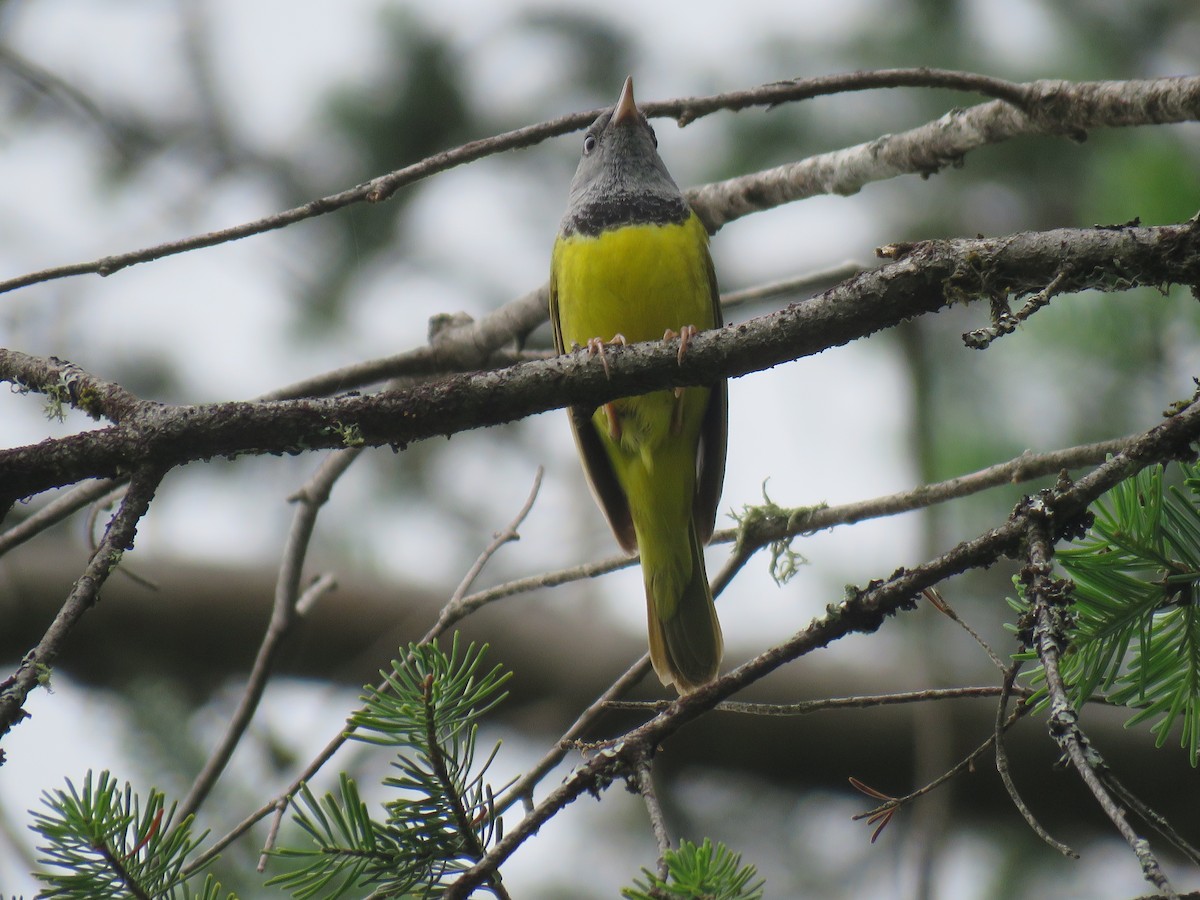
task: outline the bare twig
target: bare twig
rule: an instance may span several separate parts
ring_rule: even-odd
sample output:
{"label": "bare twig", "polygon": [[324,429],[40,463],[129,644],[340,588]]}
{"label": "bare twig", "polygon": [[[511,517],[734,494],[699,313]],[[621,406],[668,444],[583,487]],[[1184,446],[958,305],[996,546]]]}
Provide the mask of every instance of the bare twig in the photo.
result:
{"label": "bare twig", "polygon": [[466,593],[477,579],[484,567],[501,547],[510,542],[520,539],[519,528],[532,509],[540,489],[545,468],[539,465],[535,474],[533,484],[525,502],[513,520],[502,530],[495,533],[492,540],[479,556],[464,577],[443,609],[437,622],[428,634],[422,639],[421,643],[428,643],[480,604],[464,609],[464,601]]}
{"label": "bare twig", "polygon": [[721,296],[721,309],[730,310],[740,306],[765,300],[775,300],[795,295],[824,289],[866,270],[866,266],[851,260],[832,267],[807,273],[803,275],[755,286],[741,290],[725,292]]}
{"label": "bare twig", "polygon": [[[851,816],[854,821],[865,819],[870,823],[882,822],[872,837],[873,842],[896,810],[918,798],[929,793],[959,774],[974,768],[975,761],[987,751],[996,742],[998,732],[994,732],[954,766],[935,779],[915,791],[900,797],[890,797],[873,791],[871,795],[886,802],[865,812]],[[1007,731],[1022,717],[1029,712],[1029,707],[1021,702],[1003,723],[1001,731]]]}
{"label": "bare twig", "polygon": [[1054,839],[1038,821],[1021,797],[1012,778],[1008,763],[1008,758],[1003,738],[1004,725],[1008,701],[1021,665],[1020,661],[1015,661],[1005,673],[1002,691],[996,713],[994,731],[996,768],[1012,802],[1034,833],[1050,846],[1068,858],[1079,859],[1079,854],[1067,845]]}
{"label": "bare twig", "polygon": [[1015,315],[1011,311],[1005,298],[994,298],[992,321],[990,326],[965,333],[962,338],[965,345],[974,349],[985,349],[997,339],[1014,331],[1017,326],[1030,318],[1035,312],[1049,304],[1051,297],[1060,292],[1060,288],[1067,276],[1064,269],[1058,273],[1045,288],[1029,296],[1022,308]]}
{"label": "bare twig", "polygon": [[524,804],[527,813],[534,809],[533,790],[548,773],[563,760],[575,741],[587,731],[606,710],[609,704],[621,697],[645,677],[650,668],[649,654],[645,654],[627,669],[605,692],[583,711],[549,751],[532,767],[527,770],[496,802],[497,812],[506,810],[519,800]]}
{"label": "bare twig", "polygon": [[[989,698],[999,696],[1004,689],[999,686],[981,686],[923,690],[809,700],[786,704],[723,701],[712,708],[716,712],[728,712],[760,716],[790,717],[834,709],[863,708],[968,698]],[[674,702],[669,700],[649,701],[631,701],[613,700],[605,705],[610,709],[654,711],[660,712],[668,708]],[[1017,687],[1012,691],[1022,697],[1032,693],[1028,689]]]}
{"label": "bare twig", "polygon": [[[332,395],[400,377],[424,377],[489,368],[497,368],[547,356],[533,351],[516,352],[502,349],[505,345],[521,341],[547,320],[548,286],[543,287],[510,301],[477,322],[465,316],[438,328],[431,327],[430,344],[387,357],[360,362],[308,378],[260,396],[259,401],[279,400]],[[836,266],[792,278],[724,293],[721,298],[722,308],[729,309],[768,299],[773,300],[826,288],[864,270],[860,263],[848,261]]]}
{"label": "bare twig", "polygon": [[113,147],[123,155],[128,153],[127,143],[115,121],[101,109],[93,97],[55,73],[40,66],[19,53],[11,46],[0,47],[0,66],[9,70],[38,93],[65,101],[64,106],[73,107],[100,130]]}
{"label": "bare twig", "polygon": [[[972,567],[990,565],[1003,556],[1015,554],[1026,536],[1029,510],[1022,505],[1006,523],[922,565],[898,570],[894,575],[863,590],[849,592],[847,598],[785,642],[762,653],[701,688],[677,699],[661,714],[623,735],[611,748],[583,762],[497,842],[482,862],[468,869],[449,889],[447,897],[464,898],[549,819],[584,792],[601,790],[676,731],[723,700],[786,663],[854,632],[871,632],[881,626],[885,616],[913,606],[912,598],[924,589]],[[1042,507],[1065,524],[1084,513],[1088,505],[1119,481],[1159,460],[1179,453],[1200,435],[1200,405],[1195,400],[1181,405],[1169,419],[1130,442],[1124,450],[1072,484],[1064,483],[1042,493]],[[994,742],[994,734],[963,765],[968,765]],[[1022,703],[1010,718],[1015,718],[1024,707]]]}
{"label": "bare twig", "polygon": [[518,579],[495,586],[464,597],[460,603],[466,613],[498,599],[545,588],[549,588],[576,581],[590,579],[639,564],[639,557],[635,556],[620,555],[593,562]]}
{"label": "bare twig", "polygon": [[[274,846],[284,817],[289,806],[291,796],[277,798],[271,806],[267,808],[266,812],[274,811],[268,831],[264,847],[260,853],[256,869],[260,874],[265,872],[271,850]],[[220,848],[216,846],[205,855],[205,859],[211,859]],[[194,868],[195,864],[185,870],[185,874]]]}
{"label": "bare twig", "polygon": [[1015,484],[1074,468],[1100,463],[1109,455],[1119,452],[1128,445],[1132,436],[1040,454],[1026,453],[1005,462],[937,483],[878,498],[841,505],[770,511],[744,518],[738,529],[717,531],[713,538],[714,542],[736,540],[735,550],[714,580],[714,590],[727,584],[755,553],[772,543],[802,534],[814,533],[836,526],[913,511],[1006,484]]}
{"label": "bare twig", "polygon": [[[706,97],[647,103],[641,107],[648,116],[672,116],[683,125],[715,110],[767,106],[852,90],[892,87],[948,87],[1000,98],[911,131],[769,171],[689,191],[689,199],[712,230],[746,213],[820,193],[854,193],[866,182],[909,172],[931,173],[959,159],[972,149],[1023,134],[1081,134],[1088,128],[1186,121],[1197,117],[1200,77],[1121,82],[1036,82],[1016,84],[972,73],[927,69],[899,69],[800,79]],[[492,154],[529,146],[589,125],[601,109],[572,114],[464,144],[354,187],[251,222],[90,261],[55,267],[0,281],[0,292],[79,274],[108,275],[130,266],[267,232],[357,203],[384,201],[401,188],[432,175]]]}
{"label": "bare twig", "polygon": [[329,395],[403,376],[427,376],[511,365],[526,359],[527,355],[501,351],[503,346],[522,339],[547,320],[548,288],[544,286],[507,303],[478,321],[456,320],[447,325],[431,329],[429,345],[388,357],[362,362],[318,375],[273,391],[258,398],[265,401]]}
{"label": "bare twig", "polygon": [[754,88],[699,98],[647,103],[640,107],[647,116],[673,116],[681,127],[718,110],[739,110],[757,106],[774,107],[786,102],[793,102],[831,94],[877,89],[907,87],[942,88],[971,92],[1000,99],[1022,109],[1028,108],[1034,92],[1032,85],[1015,83],[974,73],[920,67],[922,68],[873,70],[777,81]]}
{"label": "bare twig", "polygon": [[106,496],[116,488],[124,484],[125,480],[121,478],[112,478],[85,482],[63,493],[32,514],[0,534],[0,555],[4,554],[79,511]]}
{"label": "bare twig", "polygon": [[648,759],[643,759],[636,767],[635,783],[638,792],[643,799],[659,851],[657,866],[659,878],[665,881],[668,874],[666,855],[672,845],[661,805],[658,800],[654,787],[650,763]]}
{"label": "bare twig", "polygon": [[[971,625],[960,617],[936,588],[930,588],[922,594],[941,612],[962,628],[984,651],[995,666],[1007,676],[1009,668],[1004,661]],[[1003,696],[1007,696],[1007,691],[1012,689],[1010,684]]]}
{"label": "bare twig", "polygon": [[75,583],[63,606],[36,646],[26,654],[14,674],[0,684],[0,739],[26,715],[23,705],[28,696],[37,686],[48,684],[53,667],[65,641],[81,618],[95,603],[103,584],[118,565],[124,552],[132,548],[139,521],[146,513],[164,473],[160,470],[143,469],[136,472],[118,510],[110,521],[105,534],[81,576]]}
{"label": "bare twig", "polygon": [[1160,814],[1146,804],[1124,785],[1112,770],[1106,767],[1097,772],[1106,786],[1122,802],[1129,807],[1151,827],[1155,830],[1195,864],[1200,865],[1200,850],[1188,841]]}
{"label": "bare twig", "polygon": [[[331,453],[312,477],[292,498],[299,503],[285,547],[277,581],[272,615],[255,660],[241,700],[230,721],[225,734],[194,781],[188,794],[180,806],[180,821],[196,812],[220,776],[249,725],[265,690],[277,653],[300,612],[300,582],[305,558],[319,511],[328,500],[335,483],[360,454],[358,447]],[[315,598],[311,591],[305,594],[305,607],[310,606]]]}
{"label": "bare twig", "polygon": [[1146,840],[1136,833],[1098,775],[1105,765],[1078,724],[1078,714],[1070,700],[1058,664],[1065,632],[1064,616],[1067,602],[1067,583],[1052,579],[1050,524],[1052,514],[1039,499],[1031,501],[1026,519],[1028,554],[1028,562],[1021,575],[1034,611],[1034,643],[1043,668],[1050,705],[1048,725],[1051,734],[1103,810],[1129,845],[1141,866],[1144,877],[1169,898],[1179,898]]}
{"label": "bare twig", "polygon": [[[355,729],[348,723],[345,728],[335,735],[286,789],[269,802],[253,812],[185,867],[184,874],[196,872],[206,865],[227,846],[268,815],[274,814],[274,820],[268,840],[260,856],[260,867],[265,865],[266,856],[272,845],[281,820],[292,798],[302,785],[312,779],[347,741]],[[421,643],[429,643],[435,640],[450,626],[479,605],[468,608],[456,617],[448,617],[445,612],[452,607],[461,610],[469,598],[461,596],[478,575],[482,568],[505,543],[519,538],[517,530],[532,508],[540,486],[543,469],[539,467],[529,496],[513,521],[497,535],[480,556],[443,610],[444,624],[436,625],[422,638]],[[375,691],[390,691],[389,683],[385,680],[376,685]],[[285,564],[280,577],[280,584],[284,583],[284,571],[292,572],[297,570]],[[308,490],[319,480],[315,476],[313,481],[304,490]],[[298,530],[300,517],[299,513],[293,534]],[[330,466],[338,454],[325,463]],[[289,541],[289,547],[300,545],[295,542]],[[350,454],[356,452],[348,450],[341,453]],[[286,581],[291,582],[290,573]]]}

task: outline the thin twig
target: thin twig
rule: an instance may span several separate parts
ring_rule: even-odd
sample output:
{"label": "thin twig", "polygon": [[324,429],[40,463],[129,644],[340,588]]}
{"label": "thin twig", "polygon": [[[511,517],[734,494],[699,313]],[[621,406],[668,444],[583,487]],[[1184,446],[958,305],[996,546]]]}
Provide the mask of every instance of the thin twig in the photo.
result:
{"label": "thin twig", "polygon": [[1012,313],[1005,298],[993,298],[993,307],[992,324],[987,327],[973,330],[962,335],[962,339],[965,345],[973,349],[986,349],[997,339],[1016,330],[1017,326],[1030,318],[1035,312],[1049,304],[1051,297],[1058,293],[1067,276],[1067,270],[1063,269],[1057,273],[1047,286],[1032,294],[1016,314]]}
{"label": "thin twig", "polygon": [[26,654],[14,674],[0,684],[0,740],[26,715],[23,706],[30,693],[40,685],[48,685],[53,667],[67,638],[83,616],[96,603],[101,587],[119,564],[124,552],[132,548],[138,523],[148,510],[155,492],[165,473],[157,469],[143,469],[136,472],[119,508],[110,521],[104,536],[79,579],[75,582],[65,602],[37,645]]}
{"label": "thin twig", "polygon": [[1086,465],[1094,465],[1125,448],[1134,437],[1130,436],[1040,454],[1026,453],[1005,462],[940,482],[885,496],[836,506],[820,506],[803,509],[786,509],[744,519],[739,529],[717,531],[712,538],[714,542],[736,540],[736,549],[714,580],[714,591],[730,582],[755,553],[774,542],[803,534],[815,533],[833,527],[917,510],[1007,484],[1016,484]]}
{"label": "thin twig", "polygon": [[46,96],[55,98],[65,106],[73,107],[95,126],[122,156],[128,157],[130,149],[118,125],[99,106],[93,97],[57,74],[38,65],[9,46],[0,47],[0,65],[12,72],[34,90]]}
{"label": "thin twig", "polygon": [[598,698],[578,716],[576,720],[541,759],[524,773],[495,803],[498,813],[506,810],[519,800],[523,803],[527,813],[534,809],[533,790],[548,773],[563,760],[576,740],[590,728],[607,709],[609,704],[621,697],[643,679],[650,669],[650,657],[646,653],[632,665]]}
{"label": "thin twig", "polygon": [[1026,596],[1031,600],[1035,614],[1034,641],[1039,660],[1042,664],[1050,703],[1048,726],[1051,734],[1103,810],[1129,845],[1141,866],[1144,877],[1169,898],[1177,900],[1178,896],[1145,838],[1138,835],[1129,824],[1122,810],[1105,787],[1097,773],[1104,763],[1078,724],[1078,714],[1070,700],[1058,664],[1065,631],[1063,617],[1066,611],[1065,583],[1052,580],[1049,513],[1039,500],[1031,501],[1027,525],[1028,563],[1021,575],[1026,587]]}
{"label": "thin twig", "polygon": [[646,806],[647,812],[659,850],[657,861],[657,869],[659,878],[665,881],[668,875],[666,855],[672,846],[663,811],[656,794],[652,777],[650,761],[644,758],[636,769],[636,787]]}
{"label": "thin twig", "polygon": [[[790,717],[834,709],[854,709],[968,698],[990,698],[1000,695],[1003,689],[997,685],[923,690],[834,698],[824,698],[784,704],[723,701],[712,708],[716,712],[727,712],[759,716]],[[616,700],[606,703],[608,709],[651,711],[660,712],[668,708],[675,701],[632,701]],[[1013,692],[1022,696],[1031,695],[1032,691],[1017,686]]]}
{"label": "thin twig", "polygon": [[256,399],[265,401],[324,396],[366,386],[393,378],[437,375],[510,365],[525,359],[528,355],[502,351],[501,347],[523,338],[548,319],[548,286],[543,286],[503,305],[478,321],[458,321],[431,334],[429,344],[388,357],[365,361],[317,375],[267,393]]}
{"label": "thin twig", "polygon": [[[287,787],[284,791],[246,817],[184,868],[185,875],[199,871],[231,843],[268,815],[275,814],[275,823],[260,856],[260,865],[265,865],[265,860],[278,830],[278,824],[292,798],[301,786],[312,779],[347,741],[353,733],[354,727],[348,723],[346,727],[328,741],[319,753]],[[509,541],[518,538],[517,529],[531,509],[540,487],[542,471],[540,466],[528,499],[512,522],[496,536],[461,583],[455,595],[469,588],[470,583],[477,577],[480,563],[491,559],[497,549]],[[421,643],[430,643],[440,636],[444,629],[435,626],[422,638]],[[443,609],[443,613],[452,606],[460,606],[470,598],[460,597],[456,604],[453,597]],[[374,687],[377,692],[391,690],[386,678]]]}
{"label": "thin twig", "polygon": [[967,622],[961,618],[945,599],[943,594],[934,587],[922,593],[926,598],[941,612],[966,631],[985,652],[996,667],[1007,676],[1009,668],[985,639]]}
{"label": "thin twig", "polygon": [[[280,797],[271,805],[274,810],[267,836],[256,867],[256,871],[261,874],[265,872],[270,857],[270,853],[274,846],[284,817],[289,806],[290,798]],[[210,850],[208,855],[215,851]]]}
{"label": "thin twig", "polygon": [[507,543],[520,539],[519,529],[532,509],[540,489],[544,473],[544,467],[539,465],[536,471],[531,489],[525,502],[512,521],[502,530],[495,533],[492,540],[479,556],[464,577],[446,605],[444,612],[461,604],[466,593],[474,583],[486,565],[499,549]]}
{"label": "thin twig", "polygon": [[[464,898],[547,821],[585,792],[599,792],[646,753],[721,701],[786,664],[852,633],[873,631],[880,627],[885,617],[913,607],[912,598],[926,588],[971,568],[990,565],[1003,556],[1015,555],[1026,536],[1029,508],[1022,504],[1004,524],[958,546],[939,557],[913,568],[901,568],[885,580],[871,583],[866,589],[849,591],[847,597],[795,635],[695,691],[681,697],[658,716],[626,733],[610,748],[583,762],[498,841],[482,862],[465,871],[446,893],[448,897]],[[1177,407],[1168,419],[1133,440],[1123,451],[1073,483],[1063,483],[1043,492],[1043,507],[1064,522],[1072,522],[1086,511],[1088,505],[1123,479],[1164,458],[1170,458],[1200,435],[1200,404],[1194,399]],[[974,757],[991,746],[995,735],[990,735],[979,750],[962,765],[973,764]],[[1010,717],[1014,721],[1026,707],[1021,703]]]}
{"label": "thin twig", "polygon": [[1128,806],[1141,818],[1194,863],[1200,866],[1200,849],[1193,845],[1174,828],[1165,817],[1150,807],[1125,786],[1111,769],[1106,767],[1099,772],[1101,779],[1117,798]]}
{"label": "thin twig", "polygon": [[[102,513],[117,503],[125,490],[125,483],[119,483],[112,491],[96,500],[90,507],[86,521],[85,530],[90,551],[94,553],[98,545],[98,539],[96,533],[96,526]],[[153,580],[138,573],[128,564],[117,569],[121,575],[144,588],[153,591],[159,590],[159,585]]]}
{"label": "thin twig", "polygon": [[[893,811],[934,790],[964,771],[973,769],[975,761],[994,745],[997,736],[995,731],[954,766],[935,779],[918,789],[904,796],[886,798],[886,802],[871,810],[852,816],[855,821],[866,819],[872,822],[885,813]],[[1000,731],[1007,731],[1021,718],[1029,712],[1031,708],[1020,702],[1004,722]]]}
{"label": "thin twig", "polygon": [[299,614],[301,574],[318,513],[330,496],[333,486],[360,454],[359,448],[350,448],[330,453],[313,476],[292,498],[299,502],[285,547],[276,586],[272,615],[257,654],[242,697],[227,727],[225,735],[212,752],[180,806],[179,820],[196,812],[215,784],[242,738],[262,698],[278,652]]}
{"label": "thin twig", "polygon": [[84,482],[64,492],[26,518],[0,534],[0,555],[4,554],[107,495],[126,481],[122,478],[110,478]]}
{"label": "thin twig", "polygon": [[[489,368],[496,368],[547,356],[542,352],[502,350],[504,346],[523,339],[548,319],[548,285],[506,303],[478,321],[465,320],[436,331],[428,345],[378,359],[364,361],[319,374],[277,389],[255,399],[266,401],[325,396],[361,388],[399,377],[433,376]],[[762,300],[775,299],[825,288],[865,270],[859,262],[847,261],[836,266],[795,277],[721,294],[721,308],[730,309]]]}
{"label": "thin twig", "polygon": [[1007,704],[1021,666],[1021,661],[1017,660],[1006,670],[1001,694],[996,713],[994,731],[996,768],[1012,802],[1034,833],[1050,846],[1068,858],[1079,859],[1079,854],[1067,845],[1053,838],[1038,821],[1021,797],[1012,778],[1003,737],[1003,729],[1007,708]]}
{"label": "thin twig", "polygon": [[[772,83],[748,90],[641,104],[647,116],[671,116],[682,125],[718,110],[768,106],[848,91],[900,87],[942,87],[975,92],[1001,101],[974,107],[976,120],[961,128],[961,118],[933,122],[917,140],[925,142],[920,155],[905,147],[901,153],[889,153],[884,139],[839,153],[843,156],[857,151],[864,161],[874,158],[876,177],[890,177],[903,171],[931,172],[962,157],[968,150],[1022,133],[1067,133],[1078,137],[1086,128],[1121,124],[1180,121],[1190,118],[1188,100],[1200,87],[1200,79],[1176,78],[1117,83],[1048,81],[1018,84],[973,73],[922,68],[859,72]],[[458,146],[354,187],[281,212],[235,226],[90,261],[45,269],[0,281],[0,292],[79,274],[108,275],[130,266],[263,233],[355,204],[385,200],[407,185],[457,166],[512,149],[532,146],[546,139],[586,127],[603,109],[570,114]],[[744,212],[748,198],[758,197],[757,208],[797,199],[794,165],[788,172],[772,171],[688,192],[712,230]],[[808,192],[851,192],[862,184],[844,185],[829,176],[830,160],[814,166],[814,174],[804,180],[825,186]],[[912,135],[888,135],[892,146],[914,142]],[[942,138],[933,142],[942,151],[930,153],[930,135]],[[959,143],[951,143],[956,124],[960,125]],[[793,184],[781,190],[780,184],[789,176]],[[859,165],[857,179],[870,167]]]}
{"label": "thin twig", "polygon": [[799,294],[817,291],[842,281],[866,270],[866,266],[852,260],[848,260],[835,266],[791,278],[771,282],[735,291],[724,292],[721,296],[721,306],[724,311],[764,300],[774,300]]}

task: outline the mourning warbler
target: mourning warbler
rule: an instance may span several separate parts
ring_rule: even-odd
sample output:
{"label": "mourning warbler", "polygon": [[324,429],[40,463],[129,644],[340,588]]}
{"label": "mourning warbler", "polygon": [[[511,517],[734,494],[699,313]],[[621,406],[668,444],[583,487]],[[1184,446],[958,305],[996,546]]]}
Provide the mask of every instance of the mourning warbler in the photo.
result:
{"label": "mourning warbler", "polygon": [[[616,106],[598,117],[583,137],[582,156],[569,191],[569,203],[552,251],[549,312],[559,353],[582,344],[602,355],[606,344],[679,338],[681,358],[692,334],[722,324],[707,231],[679,190],[659,156],[655,133],[635,104],[631,79],[627,79]],[[614,401],[597,408],[572,407],[568,413],[589,484],[618,541],[627,552],[640,552],[647,603],[650,656],[659,679],[684,694],[715,678],[721,660],[722,638],[701,549],[712,535],[725,467],[727,424],[727,386],[723,380],[715,385],[669,389]]]}

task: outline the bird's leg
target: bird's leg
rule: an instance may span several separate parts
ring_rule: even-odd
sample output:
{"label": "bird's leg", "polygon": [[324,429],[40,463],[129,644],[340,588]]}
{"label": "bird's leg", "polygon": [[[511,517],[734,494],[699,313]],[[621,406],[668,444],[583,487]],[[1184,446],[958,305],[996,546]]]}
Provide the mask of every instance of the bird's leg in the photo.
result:
{"label": "bird's leg", "polygon": [[[587,348],[589,355],[600,357],[606,378],[611,376],[605,350],[606,345],[627,346],[627,341],[623,334],[617,332],[608,343],[598,337],[591,338],[587,342]],[[610,401],[603,406],[608,426],[609,437],[615,442],[620,440],[621,428],[615,405]]]}
{"label": "bird's leg", "polygon": [[[698,332],[694,325],[683,325],[678,333],[668,328],[665,332],[663,338],[664,344],[678,337],[680,345],[677,355],[677,365],[682,364],[685,355],[691,340]],[[674,403],[670,428],[673,434],[678,434],[682,427],[683,404],[684,390],[682,386],[674,387]]]}
{"label": "bird's leg", "polygon": [[617,333],[607,342],[598,337],[593,337],[588,340],[586,345],[589,355],[594,356],[599,355],[607,378],[611,376],[605,350],[606,346],[614,345],[623,347],[627,345],[627,341],[623,334]]}
{"label": "bird's leg", "polygon": [[611,440],[615,443],[619,443],[621,436],[621,426],[614,403],[610,402],[603,405],[608,427],[608,433]]}

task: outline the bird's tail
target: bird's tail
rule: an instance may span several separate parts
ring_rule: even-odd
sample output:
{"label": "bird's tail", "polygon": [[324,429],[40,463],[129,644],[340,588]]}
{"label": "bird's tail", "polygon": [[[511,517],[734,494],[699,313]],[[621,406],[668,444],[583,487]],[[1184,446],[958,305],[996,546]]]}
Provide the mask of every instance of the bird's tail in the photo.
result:
{"label": "bird's tail", "polygon": [[[689,523],[690,575],[684,580],[657,578],[659,561],[647,560],[644,551],[642,564],[646,590],[650,654],[655,671],[664,685],[674,684],[680,695],[692,691],[715,678],[723,655],[723,638],[706,572],[701,546],[693,523]],[[677,596],[655,596],[670,588],[672,582],[682,585],[682,592],[677,586],[671,593]]]}

